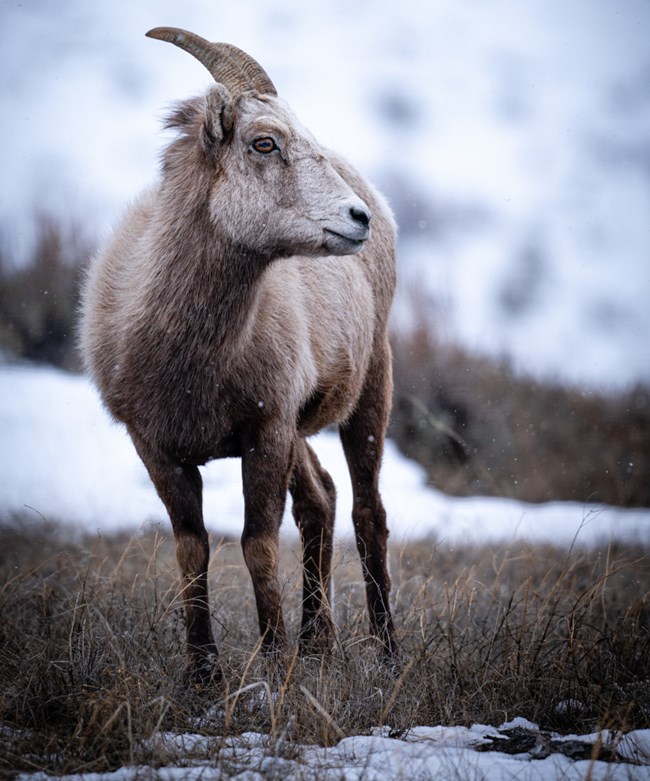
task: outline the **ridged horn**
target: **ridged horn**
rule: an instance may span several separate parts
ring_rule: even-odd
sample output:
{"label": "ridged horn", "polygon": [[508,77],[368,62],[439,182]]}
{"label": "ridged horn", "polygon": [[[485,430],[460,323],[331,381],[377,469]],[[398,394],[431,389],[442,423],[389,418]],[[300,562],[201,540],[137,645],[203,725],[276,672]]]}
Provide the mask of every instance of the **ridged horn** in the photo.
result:
{"label": "ridged horn", "polygon": [[213,43],[193,33],[178,28],[166,27],[157,27],[147,32],[145,36],[169,42],[187,51],[206,67],[216,82],[223,84],[234,96],[248,90],[267,95],[277,95],[277,91],[270,78],[261,66],[249,55],[235,46],[225,43]]}

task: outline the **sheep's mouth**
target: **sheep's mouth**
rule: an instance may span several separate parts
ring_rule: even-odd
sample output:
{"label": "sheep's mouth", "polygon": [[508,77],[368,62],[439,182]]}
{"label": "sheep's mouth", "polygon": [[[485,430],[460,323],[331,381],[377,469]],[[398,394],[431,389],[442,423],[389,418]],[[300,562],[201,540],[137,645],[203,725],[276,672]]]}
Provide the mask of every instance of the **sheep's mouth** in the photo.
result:
{"label": "sheep's mouth", "polygon": [[365,230],[361,236],[358,235],[352,236],[340,233],[331,229],[324,228],[325,239],[324,244],[327,249],[338,254],[353,254],[361,250],[369,235],[369,231]]}

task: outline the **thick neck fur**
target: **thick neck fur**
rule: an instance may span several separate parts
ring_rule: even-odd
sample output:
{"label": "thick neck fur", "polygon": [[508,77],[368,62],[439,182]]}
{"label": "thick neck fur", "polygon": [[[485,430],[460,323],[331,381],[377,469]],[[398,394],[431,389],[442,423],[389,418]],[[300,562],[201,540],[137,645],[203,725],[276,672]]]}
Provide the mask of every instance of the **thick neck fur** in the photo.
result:
{"label": "thick neck fur", "polygon": [[159,215],[165,215],[166,222],[157,233],[159,243],[156,249],[156,272],[150,292],[149,307],[154,320],[163,320],[167,331],[173,338],[182,341],[186,349],[208,349],[213,356],[218,352],[221,364],[237,351],[241,340],[246,338],[254,314],[258,283],[262,272],[270,260],[224,238],[210,213],[209,199],[214,182],[214,169],[205,158],[207,154],[195,137],[184,136],[168,147],[164,164],[164,176],[160,192],[161,205]]}

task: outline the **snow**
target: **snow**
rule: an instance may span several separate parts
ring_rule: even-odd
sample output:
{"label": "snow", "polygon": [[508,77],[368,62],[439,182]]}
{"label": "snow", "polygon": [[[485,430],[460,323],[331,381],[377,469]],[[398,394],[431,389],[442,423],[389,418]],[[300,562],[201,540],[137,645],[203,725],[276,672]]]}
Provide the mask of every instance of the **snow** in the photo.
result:
{"label": "snow", "polygon": [[[112,422],[101,405],[98,395],[87,379],[45,367],[0,365],[0,429],[4,433],[0,447],[0,512],[4,515],[29,512],[70,523],[81,529],[107,532],[121,528],[137,528],[144,523],[167,522],[165,511],[123,427]],[[650,510],[562,502],[534,505],[501,498],[451,498],[427,485],[423,469],[401,455],[389,440],[382,469],[382,492],[390,521],[392,538],[398,542],[430,538],[434,543],[451,545],[524,539],[568,546],[574,543],[588,545],[614,539],[645,543],[650,542]],[[219,534],[239,536],[242,528],[243,502],[239,459],[215,461],[203,469],[206,525]],[[316,450],[337,485],[338,497],[336,533],[339,538],[351,537],[351,487],[342,451],[336,434],[327,431],[312,440]],[[298,535],[288,511],[281,529],[285,538]]]}
{"label": "snow", "polygon": [[[200,779],[204,781],[233,778],[243,781],[260,781],[265,778],[301,779],[305,781],[395,781],[415,779],[459,779],[475,781],[488,778],[493,781],[553,781],[557,779],[581,781],[587,778],[597,781],[646,781],[650,762],[649,730],[641,730],[622,736],[606,732],[579,738],[591,744],[599,742],[617,749],[635,764],[585,760],[574,761],[558,752],[537,760],[527,752],[509,755],[495,751],[476,751],[477,747],[486,746],[505,737],[501,731],[509,727],[503,724],[498,730],[489,726],[475,725],[470,727],[420,727],[409,730],[399,738],[390,736],[390,728],[375,729],[374,734],[344,738],[333,747],[303,746],[255,733],[246,733],[226,739],[195,734],[157,733],[149,742],[165,764],[155,769],[143,766],[125,767],[114,772],[64,776],[69,781],[131,781],[153,779]],[[49,777],[44,773],[20,774],[19,781],[46,781]],[[529,732],[539,734],[538,726],[528,723]],[[559,741],[575,740],[577,736],[569,736]],[[282,752],[289,753],[291,760],[281,756]],[[227,771],[219,769],[222,763],[226,764]]]}
{"label": "snow", "polygon": [[[401,222],[400,270],[403,283],[414,280],[431,298],[431,308],[445,333],[474,348],[510,357],[518,368],[594,386],[622,387],[650,377],[649,333],[650,161],[650,5],[644,0],[567,0],[563,2],[496,0],[439,0],[433,4],[417,0],[334,0],[305,3],[301,0],[216,4],[208,0],[89,3],[73,0],[49,4],[6,0],[0,10],[0,99],[4,108],[0,135],[0,223],[8,232],[5,241],[29,245],[31,214],[36,204],[63,216],[80,218],[91,232],[106,232],[127,203],[156,176],[158,151],[165,139],[158,126],[168,103],[205,89],[211,77],[189,56],[143,37],[148,28],[168,23],[236,44],[258,57],[303,122],[324,143],[342,152],[389,193]],[[408,284],[403,284],[397,315],[408,313]]]}

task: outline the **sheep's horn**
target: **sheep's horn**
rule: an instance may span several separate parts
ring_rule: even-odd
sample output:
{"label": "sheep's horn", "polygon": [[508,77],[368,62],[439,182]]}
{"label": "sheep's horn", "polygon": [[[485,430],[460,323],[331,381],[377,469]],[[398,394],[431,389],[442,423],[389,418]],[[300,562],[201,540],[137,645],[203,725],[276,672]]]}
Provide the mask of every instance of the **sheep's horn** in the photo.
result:
{"label": "sheep's horn", "polygon": [[251,91],[267,95],[277,95],[277,91],[271,80],[264,70],[252,57],[233,45],[222,43],[212,43],[195,34],[178,28],[164,27],[156,27],[145,34],[149,37],[170,42],[190,53],[206,67],[216,81],[224,85],[235,95],[245,91]]}

